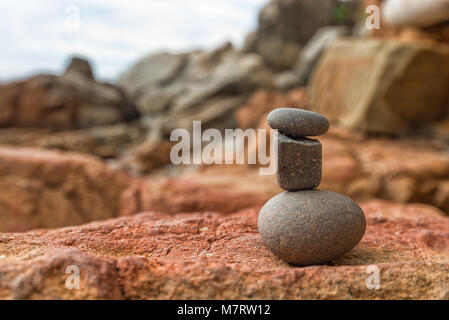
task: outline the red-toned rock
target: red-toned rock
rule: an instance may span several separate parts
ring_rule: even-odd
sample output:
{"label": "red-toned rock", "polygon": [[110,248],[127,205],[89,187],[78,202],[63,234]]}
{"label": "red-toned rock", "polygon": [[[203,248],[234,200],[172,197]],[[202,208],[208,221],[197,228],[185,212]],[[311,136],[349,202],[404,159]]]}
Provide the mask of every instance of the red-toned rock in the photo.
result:
{"label": "red-toned rock", "polygon": [[76,225],[95,220],[113,217],[119,213],[120,197],[121,193],[135,181],[125,173],[109,169],[105,164],[96,157],[77,153],[52,151],[39,149],[25,148],[1,147],[0,155],[0,231],[5,232],[22,231],[37,228],[59,227],[69,225]]}
{"label": "red-toned rock", "polygon": [[152,140],[150,139],[143,142],[130,150],[129,151],[120,162],[122,167],[132,172],[145,173],[150,173],[155,170],[171,164],[170,155],[171,148],[177,143],[168,140],[160,139]]}
{"label": "red-toned rock", "polygon": [[87,68],[79,66],[79,61],[74,64],[70,65],[66,73],[60,76],[54,75],[39,75],[20,81],[0,85],[0,127],[28,127],[49,128],[61,130],[85,128],[101,125],[108,125],[136,119],[139,115],[135,107],[125,96],[124,92],[119,88],[112,85],[98,82],[94,80],[88,70],[77,70],[81,68]]}
{"label": "red-toned rock", "polygon": [[193,177],[165,178],[154,181],[147,181],[133,184],[122,196],[121,201],[121,215],[131,215],[139,212],[152,210],[170,213],[206,211],[211,211],[223,213],[230,213],[242,209],[258,205],[263,205],[274,193],[269,191],[256,189],[250,190],[251,185],[257,184],[257,179],[248,182],[248,190],[243,191],[218,185],[220,181],[215,180],[216,186],[213,181],[201,182],[201,175]]}
{"label": "red-toned rock", "polygon": [[320,138],[323,145],[323,182],[319,188],[327,188],[344,193],[358,200],[366,200],[374,197],[383,198],[399,202],[416,202],[429,203],[437,206],[449,213],[448,199],[449,191],[447,187],[449,179],[449,158],[445,151],[429,144],[427,140],[411,139],[394,140],[385,138],[350,138],[346,136],[339,136],[337,132],[331,133]]}
{"label": "red-toned rock", "polygon": [[[437,209],[414,205],[400,206],[377,201],[363,204],[367,220],[367,232],[360,244],[348,254],[328,264],[306,267],[293,267],[280,260],[264,247],[257,232],[256,220],[258,208],[250,209],[228,215],[213,213],[195,213],[171,215],[153,212],[75,227],[71,227],[50,231],[35,231],[22,234],[0,234],[0,298],[17,299],[96,299],[100,298],[123,299],[343,299],[443,299],[449,297],[449,218],[441,217]],[[66,282],[71,273],[66,273],[69,266],[79,268],[79,290],[66,287]],[[379,289],[368,289],[372,273],[379,270]]]}
{"label": "red-toned rock", "polygon": [[57,131],[47,128],[8,128],[0,129],[0,145],[6,145],[50,149],[55,149],[65,151],[72,151],[92,154],[104,158],[118,158],[133,146],[144,140],[144,130],[139,123],[122,123],[114,125],[95,127],[75,130]]}

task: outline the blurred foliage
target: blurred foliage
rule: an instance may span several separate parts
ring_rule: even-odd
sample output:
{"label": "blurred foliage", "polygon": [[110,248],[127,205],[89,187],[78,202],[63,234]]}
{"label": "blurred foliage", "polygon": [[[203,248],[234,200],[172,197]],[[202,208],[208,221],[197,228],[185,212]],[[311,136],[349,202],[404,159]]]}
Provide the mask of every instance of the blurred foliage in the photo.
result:
{"label": "blurred foliage", "polygon": [[346,4],[342,3],[337,3],[333,11],[332,12],[332,18],[336,23],[341,24],[346,24],[350,21],[351,17],[351,12],[349,8]]}
{"label": "blurred foliage", "polygon": [[336,1],[336,2],[331,12],[331,20],[333,24],[342,25],[354,25],[360,18],[362,11],[360,7],[360,1]]}

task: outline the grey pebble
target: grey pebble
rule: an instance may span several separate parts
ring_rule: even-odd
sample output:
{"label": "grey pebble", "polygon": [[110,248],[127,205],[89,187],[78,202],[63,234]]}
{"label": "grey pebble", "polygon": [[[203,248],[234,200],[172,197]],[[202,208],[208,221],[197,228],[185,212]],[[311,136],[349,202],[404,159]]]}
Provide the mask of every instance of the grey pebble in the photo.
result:
{"label": "grey pebble", "polygon": [[290,263],[298,265],[306,265],[323,263],[337,258],[353,249],[360,241],[365,233],[366,225],[364,213],[358,205],[348,197],[334,192],[323,190],[308,190],[306,191],[284,192],[273,197],[264,205],[259,214],[258,221],[258,229],[265,246],[282,259]]}
{"label": "grey pebble", "polygon": [[307,189],[312,189],[318,186],[321,182],[322,168],[322,145],[318,140],[302,137],[304,138],[292,139],[277,132],[276,136],[278,144],[278,159],[277,176],[278,184],[285,190],[289,191]]}
{"label": "grey pebble", "polygon": [[310,136],[318,136],[327,132],[329,128],[329,121],[323,116],[313,112],[301,109],[291,108],[281,108],[271,111],[267,118],[267,122],[272,129],[278,129],[279,132],[285,135],[295,138],[295,137]]}

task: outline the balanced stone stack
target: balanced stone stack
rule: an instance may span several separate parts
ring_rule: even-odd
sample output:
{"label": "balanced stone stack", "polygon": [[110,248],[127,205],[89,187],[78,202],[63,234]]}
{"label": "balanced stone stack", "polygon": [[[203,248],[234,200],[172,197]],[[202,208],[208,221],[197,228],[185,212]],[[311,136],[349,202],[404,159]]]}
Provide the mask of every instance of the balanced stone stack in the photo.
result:
{"label": "balanced stone stack", "polygon": [[261,209],[258,220],[258,229],[265,246],[282,259],[292,264],[303,265],[318,264],[332,260],[352,250],[361,240],[365,232],[366,226],[364,214],[360,207],[348,197],[334,192],[314,189],[321,183],[322,159],[322,144],[316,139],[312,139],[307,137],[323,135],[329,128],[329,121],[324,117],[316,113],[304,110],[291,108],[280,108],[271,112],[268,117],[268,123],[272,129],[277,129],[278,154],[277,179],[280,186],[286,191],[270,199]]}

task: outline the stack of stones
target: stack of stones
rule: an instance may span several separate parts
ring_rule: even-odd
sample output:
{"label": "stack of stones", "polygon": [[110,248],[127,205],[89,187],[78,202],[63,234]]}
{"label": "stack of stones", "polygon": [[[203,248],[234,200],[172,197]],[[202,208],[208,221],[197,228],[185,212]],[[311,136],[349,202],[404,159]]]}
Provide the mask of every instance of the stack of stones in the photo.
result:
{"label": "stack of stones", "polygon": [[268,117],[268,123],[272,129],[277,129],[278,153],[277,179],[280,186],[286,191],[271,198],[261,209],[258,220],[258,229],[265,246],[282,259],[290,263],[300,265],[306,265],[323,263],[337,258],[353,249],[361,240],[365,232],[366,227],[364,213],[356,203],[346,196],[330,191],[314,189],[321,183],[322,159],[322,145],[318,140],[307,138],[311,136],[318,136],[326,133],[329,128],[329,121],[324,117],[316,113],[304,110],[291,108],[280,108],[271,112]]}

